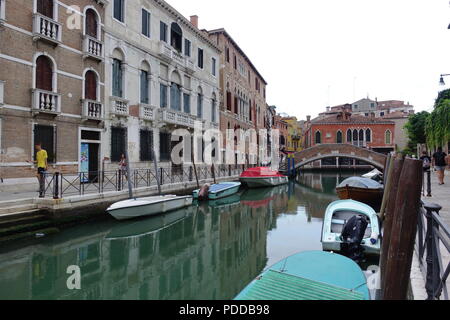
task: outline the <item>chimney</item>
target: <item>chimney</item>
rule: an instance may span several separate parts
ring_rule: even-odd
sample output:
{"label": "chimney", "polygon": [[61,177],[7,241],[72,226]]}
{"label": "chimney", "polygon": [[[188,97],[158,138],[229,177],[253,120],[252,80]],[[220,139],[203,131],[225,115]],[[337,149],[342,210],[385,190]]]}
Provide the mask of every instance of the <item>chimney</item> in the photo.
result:
{"label": "chimney", "polygon": [[326,109],[328,113],[331,109],[331,107],[329,106],[327,107],[326,108]]}
{"label": "chimney", "polygon": [[311,116],[308,115],[307,118],[307,122],[310,122],[311,120]]}
{"label": "chimney", "polygon": [[199,18],[197,15],[192,15],[194,16],[190,16],[190,20],[191,24],[195,26],[198,30],[198,26]]}

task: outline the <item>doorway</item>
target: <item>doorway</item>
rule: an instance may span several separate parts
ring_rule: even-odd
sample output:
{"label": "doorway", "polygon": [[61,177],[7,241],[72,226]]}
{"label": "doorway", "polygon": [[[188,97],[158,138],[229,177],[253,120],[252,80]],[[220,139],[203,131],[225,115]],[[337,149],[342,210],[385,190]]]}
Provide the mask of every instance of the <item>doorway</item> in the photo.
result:
{"label": "doorway", "polygon": [[100,147],[100,131],[88,131],[82,130],[81,133],[80,156],[80,163],[81,183],[94,183],[98,182],[99,177]]}

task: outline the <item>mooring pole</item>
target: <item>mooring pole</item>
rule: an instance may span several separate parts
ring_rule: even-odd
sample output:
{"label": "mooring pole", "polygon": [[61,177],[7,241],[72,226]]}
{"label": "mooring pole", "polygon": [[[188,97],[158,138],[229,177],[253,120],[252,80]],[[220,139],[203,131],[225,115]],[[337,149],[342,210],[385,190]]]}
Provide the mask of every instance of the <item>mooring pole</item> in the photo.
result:
{"label": "mooring pole", "polygon": [[125,152],[126,165],[127,177],[128,187],[129,195],[129,199],[132,199],[133,197],[133,188],[131,180],[131,174],[129,156],[128,151],[128,147],[127,145]]}
{"label": "mooring pole", "polygon": [[161,183],[159,177],[158,167],[157,158],[156,158],[153,146],[152,145],[151,151],[154,165],[155,173],[155,177],[157,182],[158,192],[160,196],[162,194],[161,187]]}
{"label": "mooring pole", "polygon": [[392,184],[393,178],[392,179],[393,171],[393,167],[395,158],[390,155],[389,156],[387,160],[389,162],[386,164],[386,168],[383,174],[384,182],[384,191],[381,208],[380,210],[379,217],[382,220],[384,220],[385,213],[388,200],[391,193]]}
{"label": "mooring pole", "polygon": [[419,213],[421,206],[421,192],[423,175],[422,161],[409,158],[404,160],[403,166],[399,181],[394,213],[390,235],[389,248],[386,261],[384,286],[382,289],[382,296],[383,300],[406,300],[410,276],[412,260],[417,229],[417,224]]}
{"label": "mooring pole", "polygon": [[197,186],[200,190],[200,186],[197,172],[195,161],[194,153],[191,147],[192,152],[191,150],[191,157],[193,165],[195,176],[197,184]]}

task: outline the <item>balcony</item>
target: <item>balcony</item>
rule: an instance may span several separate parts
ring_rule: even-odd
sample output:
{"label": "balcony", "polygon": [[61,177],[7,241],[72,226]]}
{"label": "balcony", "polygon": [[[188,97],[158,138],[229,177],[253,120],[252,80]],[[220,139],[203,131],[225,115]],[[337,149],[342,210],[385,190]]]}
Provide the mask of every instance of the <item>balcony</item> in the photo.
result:
{"label": "balcony", "polygon": [[104,115],[104,108],[102,103],[97,101],[89,100],[85,99],[87,100],[83,100],[83,119],[86,120],[103,121]]}
{"label": "balcony", "polygon": [[111,114],[114,116],[124,117],[128,117],[129,115],[129,101],[125,99],[118,97],[116,97],[112,96],[111,98],[110,96],[111,106]]}
{"label": "balcony", "polygon": [[157,108],[147,104],[140,104],[139,109],[140,114],[140,118],[143,120],[150,121],[155,121],[157,117],[156,116],[157,114],[156,109]]}
{"label": "balcony", "polygon": [[194,63],[187,57],[175,50],[169,45],[163,41],[160,41],[159,46],[159,57],[170,64],[172,61],[185,68],[187,73],[191,74],[195,73],[196,69],[196,67]]}
{"label": "balcony", "polygon": [[103,61],[104,57],[103,52],[103,42],[100,41],[90,36],[86,35],[85,36],[83,42],[83,55],[85,58],[89,57],[99,61]]}
{"label": "balcony", "polygon": [[40,39],[57,45],[61,43],[62,25],[54,20],[38,13],[33,14],[33,39],[36,40]]}
{"label": "balcony", "polygon": [[190,74],[191,74],[195,73],[196,69],[195,65],[192,61],[187,58],[186,59],[186,71]]}
{"label": "balcony", "polygon": [[295,135],[292,135],[292,140],[301,140],[301,136],[297,134],[293,134]]}
{"label": "balcony", "polygon": [[196,117],[192,116],[193,115],[188,114],[178,111],[166,109],[160,109],[160,120],[161,120],[169,124],[183,126],[185,127],[194,128]]}
{"label": "balcony", "polygon": [[4,23],[6,20],[6,15],[5,4],[5,0],[0,0],[0,25],[4,24]]}
{"label": "balcony", "polygon": [[61,110],[61,105],[60,101],[61,99],[61,95],[56,93],[44,90],[38,89],[34,89],[32,92],[33,99],[32,108],[32,112],[35,114],[42,113],[56,115],[60,114]]}

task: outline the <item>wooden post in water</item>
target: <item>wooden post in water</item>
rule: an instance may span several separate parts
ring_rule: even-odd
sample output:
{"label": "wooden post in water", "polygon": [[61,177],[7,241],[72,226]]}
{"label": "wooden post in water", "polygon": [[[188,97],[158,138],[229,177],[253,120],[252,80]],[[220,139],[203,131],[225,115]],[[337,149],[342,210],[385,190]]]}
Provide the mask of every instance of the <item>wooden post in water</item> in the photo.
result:
{"label": "wooden post in water", "polygon": [[133,189],[131,181],[131,174],[129,157],[128,150],[128,145],[125,149],[126,168],[127,174],[127,178],[129,194],[129,199],[132,199],[133,197]]}
{"label": "wooden post in water", "polygon": [[191,157],[193,165],[194,171],[195,176],[197,184],[197,186],[200,190],[200,186],[197,172],[196,167],[194,153],[193,148],[191,148]]}
{"label": "wooden post in water", "polygon": [[381,252],[380,261],[381,288],[384,288],[385,286],[386,275],[385,274],[391,235],[392,233],[392,224],[393,218],[395,211],[395,204],[399,185],[399,181],[403,166],[404,161],[402,158],[396,159],[392,158],[392,164],[390,170],[391,171],[390,184],[389,190],[385,190],[384,198],[386,199],[385,210],[383,216],[384,220],[383,225],[382,248]]}
{"label": "wooden post in water", "polygon": [[381,208],[379,214],[379,219],[384,220],[385,213],[387,204],[392,186],[393,178],[392,180],[393,168],[395,158],[390,155],[389,156],[387,160],[386,167],[386,168],[383,174],[384,178],[384,191],[382,203]]}
{"label": "wooden post in water", "polygon": [[397,195],[395,203],[395,207],[390,235],[389,247],[385,267],[385,277],[382,290],[382,300],[406,300],[409,282],[412,260],[417,229],[417,221],[421,203],[422,169],[422,161],[408,158],[404,162],[398,185]]}

